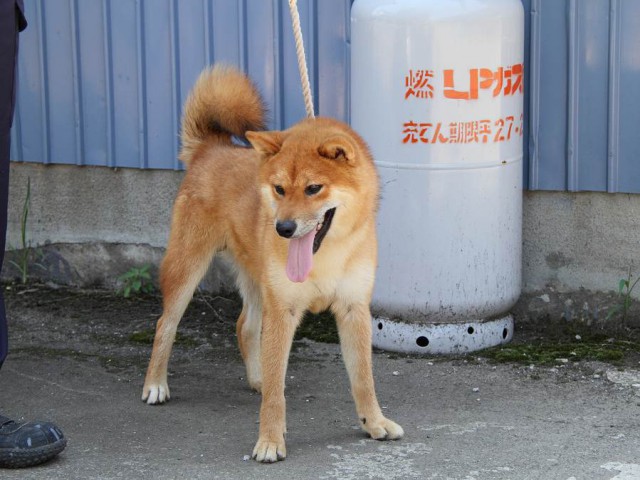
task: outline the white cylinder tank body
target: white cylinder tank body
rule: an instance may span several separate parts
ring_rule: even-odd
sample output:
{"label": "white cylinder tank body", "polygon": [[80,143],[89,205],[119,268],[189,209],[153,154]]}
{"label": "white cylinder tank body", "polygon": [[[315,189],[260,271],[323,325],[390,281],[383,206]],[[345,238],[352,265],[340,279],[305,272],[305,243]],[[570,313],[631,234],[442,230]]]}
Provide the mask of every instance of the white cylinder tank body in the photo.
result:
{"label": "white cylinder tank body", "polygon": [[355,0],[351,15],[351,124],[369,144],[380,174],[382,191],[378,221],[378,268],[372,306],[374,329],[374,345],[391,350],[439,353],[471,351],[511,340],[513,323],[509,313],[521,292],[522,181],[524,48],[524,11],[520,0]]}

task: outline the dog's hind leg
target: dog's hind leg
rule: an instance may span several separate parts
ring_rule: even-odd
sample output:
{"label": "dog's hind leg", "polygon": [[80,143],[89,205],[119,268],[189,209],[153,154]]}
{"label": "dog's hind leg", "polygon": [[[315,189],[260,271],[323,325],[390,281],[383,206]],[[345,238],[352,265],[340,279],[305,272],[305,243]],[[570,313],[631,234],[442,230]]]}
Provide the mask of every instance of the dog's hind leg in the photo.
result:
{"label": "dog's hind leg", "polygon": [[162,262],[160,274],[163,297],[163,313],[157,323],[152,353],[143,388],[142,400],[149,404],[156,404],[166,402],[170,397],[167,381],[167,368],[178,325],[188,305],[199,282],[206,272],[219,243],[215,241],[210,232],[191,223],[187,225],[179,221],[180,217],[176,214],[166,255]]}
{"label": "dog's hind leg", "polygon": [[240,351],[246,367],[248,381],[251,387],[260,393],[262,384],[262,376],[260,360],[260,344],[262,324],[262,310],[260,298],[260,292],[256,285],[243,273],[239,273],[237,282],[243,299],[243,308],[237,322],[237,326],[236,330]]}
{"label": "dog's hind leg", "polygon": [[368,306],[359,304],[347,305],[340,302],[332,304],[332,309],[335,315],[338,327],[343,357],[351,384],[352,393],[362,428],[373,438],[378,440],[395,439],[401,438],[404,433],[402,428],[394,422],[384,417],[378,403],[376,396],[372,371],[371,316]]}

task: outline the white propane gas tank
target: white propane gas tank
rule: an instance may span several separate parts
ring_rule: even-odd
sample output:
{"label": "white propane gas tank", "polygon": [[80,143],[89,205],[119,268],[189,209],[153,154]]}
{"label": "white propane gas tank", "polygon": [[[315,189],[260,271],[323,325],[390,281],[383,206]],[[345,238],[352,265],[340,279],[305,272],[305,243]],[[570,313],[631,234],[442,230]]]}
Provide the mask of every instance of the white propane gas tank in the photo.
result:
{"label": "white propane gas tank", "polygon": [[509,313],[521,293],[521,276],[524,38],[524,11],[520,0],[355,0],[351,14],[351,123],[370,146],[380,174],[382,191],[378,222],[379,254],[377,276],[372,305],[374,345],[389,350],[428,353],[458,353],[493,346],[511,340],[514,322]]}

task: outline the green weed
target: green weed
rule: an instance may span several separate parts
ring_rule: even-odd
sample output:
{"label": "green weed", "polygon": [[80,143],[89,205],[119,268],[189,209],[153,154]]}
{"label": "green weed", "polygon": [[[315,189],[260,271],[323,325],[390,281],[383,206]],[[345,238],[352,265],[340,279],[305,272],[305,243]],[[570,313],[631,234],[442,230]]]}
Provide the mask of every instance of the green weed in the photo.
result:
{"label": "green weed", "polygon": [[632,303],[632,299],[631,295],[635,287],[640,280],[639,278],[632,282],[632,276],[630,267],[626,278],[620,279],[618,285],[618,294],[621,298],[621,302],[614,306],[607,316],[607,321],[617,314],[621,312],[623,324],[626,324],[630,307]]}
{"label": "green weed", "polygon": [[[33,255],[34,250],[31,246],[31,242],[28,238],[27,231],[27,224],[30,210],[31,186],[30,177],[28,177],[26,195],[23,204],[22,214],[20,219],[21,237],[21,249],[19,250],[15,249],[17,260],[7,260],[12,265],[19,271],[21,283],[26,284],[29,277],[29,271],[30,261]],[[41,258],[42,253],[39,249],[34,252]],[[43,265],[37,262],[33,264],[44,269]]]}
{"label": "green weed", "polygon": [[499,363],[513,363],[543,365],[553,365],[558,363],[559,359],[565,359],[570,362],[576,362],[584,360],[596,360],[616,364],[623,361],[627,355],[639,350],[640,345],[630,342],[612,340],[601,342],[589,342],[545,343],[502,346],[482,351],[478,355],[492,360]]}
{"label": "green weed", "polygon": [[122,283],[122,287],[119,291],[126,299],[133,295],[138,295],[144,293],[152,293],[155,289],[152,283],[149,271],[150,265],[146,264],[140,267],[134,267],[119,277],[118,280]]}

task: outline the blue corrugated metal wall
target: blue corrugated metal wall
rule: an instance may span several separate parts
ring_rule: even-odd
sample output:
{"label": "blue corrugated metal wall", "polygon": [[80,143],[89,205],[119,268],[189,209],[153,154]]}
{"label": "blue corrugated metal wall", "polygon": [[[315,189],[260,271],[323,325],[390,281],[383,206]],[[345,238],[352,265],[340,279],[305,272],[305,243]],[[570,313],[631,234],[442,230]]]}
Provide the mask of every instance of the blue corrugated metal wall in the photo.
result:
{"label": "blue corrugated metal wall", "polygon": [[[177,159],[179,123],[183,101],[202,68],[214,62],[225,62],[244,68],[258,84],[270,108],[270,128],[284,128],[305,116],[288,5],[283,0],[24,0],[29,27],[21,36],[20,87],[13,137],[12,159],[33,162],[167,169],[181,168]],[[300,0],[299,7],[317,113],[344,119],[348,114],[348,48],[349,0]]]}
{"label": "blue corrugated metal wall", "polygon": [[640,36],[640,0],[525,0],[530,11],[529,86],[529,152],[528,186],[532,189],[583,191],[640,192]]}
{"label": "blue corrugated metal wall", "polygon": [[[270,128],[285,128],[305,115],[286,0],[25,0],[30,27],[21,36],[20,91],[12,147],[13,159],[33,162],[171,169],[177,168],[178,135],[181,104],[202,66],[219,60],[241,66],[255,79],[271,108]],[[525,56],[527,72],[525,113],[528,127],[525,143],[525,185],[532,189],[583,191],[640,192],[640,0],[522,0],[528,14]],[[299,5],[317,112],[348,121],[349,16],[350,0],[299,0]]]}

